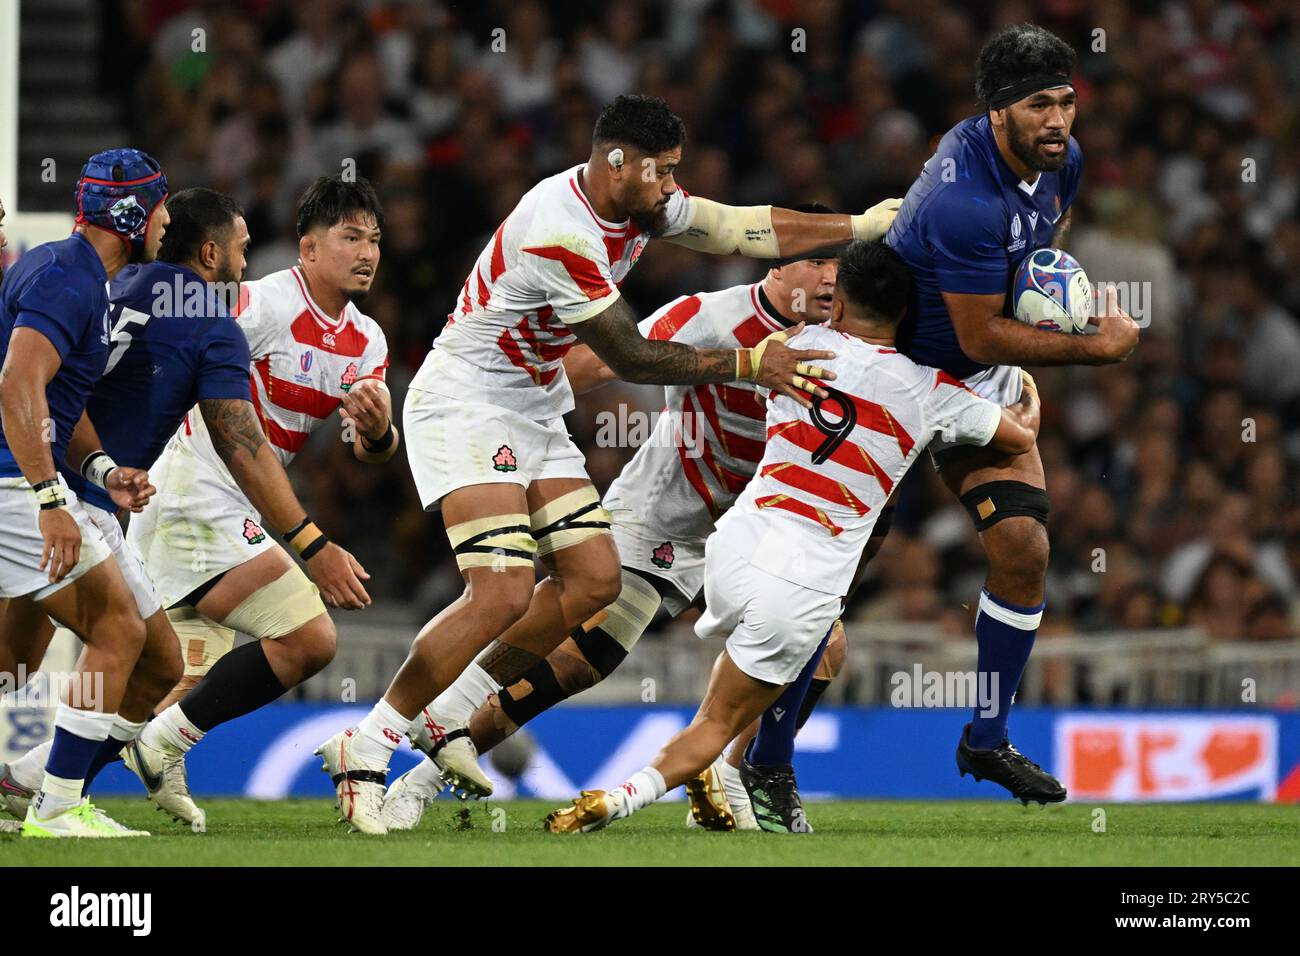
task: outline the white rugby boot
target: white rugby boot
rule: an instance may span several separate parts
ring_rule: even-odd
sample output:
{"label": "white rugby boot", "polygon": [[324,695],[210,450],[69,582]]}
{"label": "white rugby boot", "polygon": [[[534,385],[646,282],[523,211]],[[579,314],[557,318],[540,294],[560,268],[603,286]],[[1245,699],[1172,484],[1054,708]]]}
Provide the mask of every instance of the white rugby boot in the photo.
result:
{"label": "white rugby boot", "polygon": [[111,819],[107,814],[92,805],[86,797],[80,802],[46,819],[39,819],[36,814],[37,799],[29,807],[22,828],[22,836],[26,838],[116,838],[150,836],[148,832],[128,828]]}
{"label": "white rugby boot", "polygon": [[442,773],[433,760],[424,759],[415,767],[403,774],[389,787],[384,796],[381,818],[388,831],[414,829],[419,824],[425,809],[445,787]]}
{"label": "white rugby boot", "polygon": [[342,731],[322,744],[314,752],[323,759],[322,769],[330,776],[336,790],[336,803],[342,819],[349,823],[354,830],[369,834],[382,835],[387,832],[382,816],[387,767],[362,759],[357,750],[356,728],[350,728]]}
{"label": "white rugby boot", "polygon": [[426,707],[418,718],[414,732],[407,732],[413,746],[431,758],[442,773],[445,785],[474,797],[489,797],[493,791],[493,783],[478,764],[478,752],[470,737],[468,728],[465,724],[450,720]]}
{"label": "white rugby boot", "polygon": [[194,801],[189,790],[183,753],[165,743],[160,747],[150,746],[138,736],[123,748],[122,755],[125,765],[141,780],[151,801],[175,820],[189,825],[195,833],[206,830],[206,814]]}

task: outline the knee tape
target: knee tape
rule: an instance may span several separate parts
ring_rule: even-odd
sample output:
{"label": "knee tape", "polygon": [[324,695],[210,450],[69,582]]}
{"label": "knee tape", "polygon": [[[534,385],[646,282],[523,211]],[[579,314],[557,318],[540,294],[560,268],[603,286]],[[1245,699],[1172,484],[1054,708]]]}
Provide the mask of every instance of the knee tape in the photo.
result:
{"label": "knee tape", "polygon": [[549,663],[544,660],[530,669],[528,673],[508,688],[504,688],[497,696],[502,712],[517,726],[523,725],[539,714],[567,698],[569,694],[561,687]]}
{"label": "knee tape", "polygon": [[1046,491],[1023,482],[1012,480],[985,482],[962,495],[959,499],[970,515],[978,531],[983,531],[1005,518],[1024,515],[1046,525],[1050,504]]}
{"label": "knee tape", "polygon": [[539,558],[544,557],[556,551],[571,547],[597,535],[610,534],[611,514],[601,506],[598,494],[593,486],[588,485],[548,502],[532,514],[529,519]]}
{"label": "knee tape", "polygon": [[447,534],[456,556],[457,565],[463,571],[468,568],[485,566],[500,569],[507,567],[533,567],[533,559],[538,545],[530,533],[528,517],[521,513],[511,513],[472,520],[448,527]]}
{"label": "knee tape", "polygon": [[627,658],[628,650],[620,644],[601,627],[588,628],[582,627],[574,631],[571,636],[586,661],[604,680]]}
{"label": "knee tape", "polygon": [[183,677],[194,683],[202,678],[219,658],[232,649],[235,635],[235,630],[212,621],[191,607],[179,607],[165,611],[178,638],[184,663]]}
{"label": "knee tape", "polygon": [[221,623],[256,638],[276,638],[292,632],[316,617],[327,612],[317,588],[296,565],[278,578],[249,595],[226,616]]}
{"label": "knee tape", "polygon": [[622,569],[622,587],[615,601],[589,619],[582,626],[582,631],[591,632],[598,629],[608,635],[626,652],[632,648],[651,623],[662,602],[661,596],[648,581],[626,569]]}

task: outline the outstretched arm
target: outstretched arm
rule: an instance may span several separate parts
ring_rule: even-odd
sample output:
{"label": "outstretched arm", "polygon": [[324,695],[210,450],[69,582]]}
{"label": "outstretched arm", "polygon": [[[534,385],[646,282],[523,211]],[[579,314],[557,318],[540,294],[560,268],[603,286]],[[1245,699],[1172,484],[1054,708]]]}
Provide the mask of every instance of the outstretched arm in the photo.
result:
{"label": "outstretched arm", "polygon": [[[805,406],[809,404],[805,392],[815,388],[804,378],[833,378],[835,374],[806,365],[811,360],[834,358],[834,353],[818,350],[792,350],[783,345],[784,338],[801,330],[802,324],[785,333],[775,333],[754,349],[698,349],[686,344],[664,340],[649,340],[640,334],[633,311],[620,297],[594,317],[570,326],[576,336],[621,379],[640,384],[687,384],[750,380],[787,396]],[[825,397],[822,389],[815,392]]]}
{"label": "outstretched arm", "polygon": [[830,247],[843,246],[856,239],[877,240],[885,235],[902,201],[897,199],[886,200],[859,215],[806,213],[770,206],[737,207],[725,205],[697,196],[691,196],[689,217],[684,232],[667,236],[667,240],[699,251],[725,255],[737,252],[750,257],[771,258],[799,255]]}

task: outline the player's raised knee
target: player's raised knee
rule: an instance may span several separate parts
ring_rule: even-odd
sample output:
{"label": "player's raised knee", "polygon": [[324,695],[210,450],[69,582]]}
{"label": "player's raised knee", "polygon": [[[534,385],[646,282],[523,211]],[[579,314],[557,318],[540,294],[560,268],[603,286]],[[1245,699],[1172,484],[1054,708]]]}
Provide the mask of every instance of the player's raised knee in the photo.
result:
{"label": "player's raised knee", "polygon": [[321,614],[305,624],[291,635],[300,667],[304,674],[304,679],[319,672],[333,660],[337,650],[337,633],[332,620],[327,614]]}

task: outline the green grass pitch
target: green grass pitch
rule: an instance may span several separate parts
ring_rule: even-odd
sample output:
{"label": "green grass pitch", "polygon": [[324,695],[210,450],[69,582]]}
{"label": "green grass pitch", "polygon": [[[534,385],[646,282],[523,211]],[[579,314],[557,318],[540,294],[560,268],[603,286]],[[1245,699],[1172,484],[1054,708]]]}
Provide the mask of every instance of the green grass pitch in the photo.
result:
{"label": "green grass pitch", "polygon": [[263,802],[233,799],[200,801],[208,812],[208,833],[192,834],[140,799],[104,799],[100,805],[124,824],[153,830],[152,839],[92,841],[43,841],[0,835],[0,860],[11,866],[435,865],[713,865],[736,866],[941,865],[1140,865],[1207,866],[1296,865],[1300,860],[1300,834],[1295,807],[1237,803],[1104,806],[1106,832],[1094,832],[1095,806],[1084,804],[1024,808],[1012,800],[992,802],[813,802],[806,808],[815,833],[797,836],[760,833],[711,834],[684,828],[685,803],[656,805],[603,833],[562,837],[542,832],[541,821],[554,802],[527,801],[463,804],[444,797],[427,812],[418,830],[377,838],[347,832],[326,800]]}

